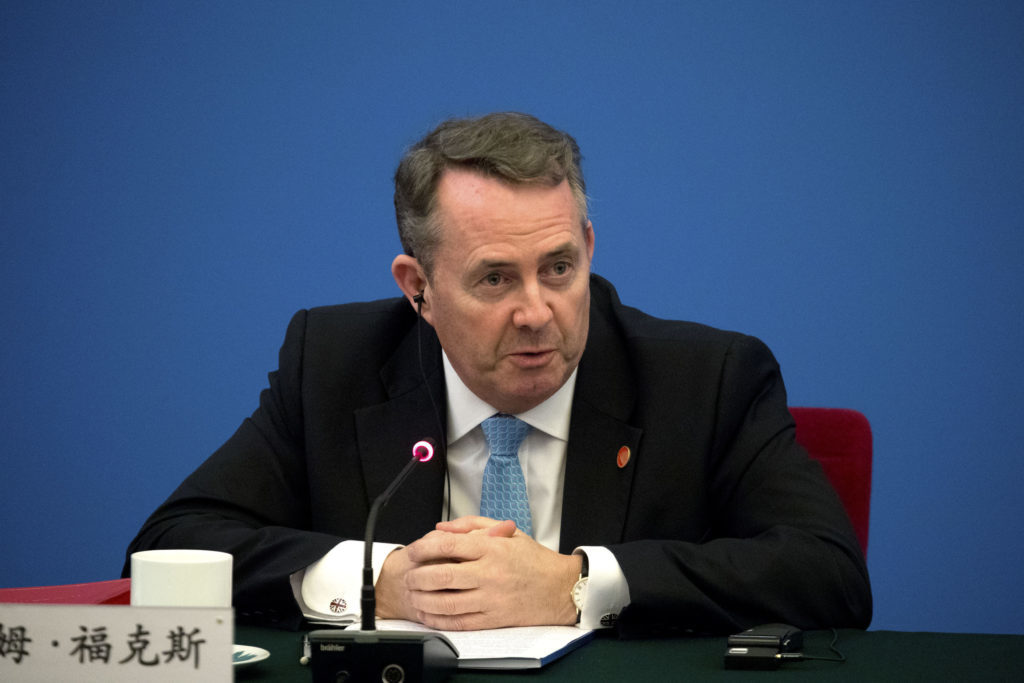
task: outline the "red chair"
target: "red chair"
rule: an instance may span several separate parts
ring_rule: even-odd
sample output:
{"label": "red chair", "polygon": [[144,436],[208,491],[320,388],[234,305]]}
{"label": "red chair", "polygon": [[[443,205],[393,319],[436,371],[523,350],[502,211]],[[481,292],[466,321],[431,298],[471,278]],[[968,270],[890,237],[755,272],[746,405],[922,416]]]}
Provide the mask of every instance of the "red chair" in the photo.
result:
{"label": "red chair", "polygon": [[789,407],[796,424],[796,441],[802,445],[814,459],[821,463],[825,473],[835,488],[850,518],[862,549],[866,555],[868,540],[872,463],[872,437],[870,425],[866,417],[856,410],[829,408]]}
{"label": "red chair", "polygon": [[0,589],[0,603],[78,604],[88,604],[97,605],[101,604],[122,605],[130,604],[130,578],[95,582],[63,585]]}

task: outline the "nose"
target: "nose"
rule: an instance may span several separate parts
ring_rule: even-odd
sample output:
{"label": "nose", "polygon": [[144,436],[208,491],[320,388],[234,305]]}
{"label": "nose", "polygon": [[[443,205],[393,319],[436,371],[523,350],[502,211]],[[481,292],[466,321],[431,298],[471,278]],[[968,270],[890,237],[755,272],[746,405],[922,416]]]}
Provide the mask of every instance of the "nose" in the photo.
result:
{"label": "nose", "polygon": [[536,281],[531,281],[523,284],[520,292],[520,296],[513,313],[513,322],[516,327],[537,330],[541,329],[553,319],[553,313],[548,302],[546,301],[544,288]]}

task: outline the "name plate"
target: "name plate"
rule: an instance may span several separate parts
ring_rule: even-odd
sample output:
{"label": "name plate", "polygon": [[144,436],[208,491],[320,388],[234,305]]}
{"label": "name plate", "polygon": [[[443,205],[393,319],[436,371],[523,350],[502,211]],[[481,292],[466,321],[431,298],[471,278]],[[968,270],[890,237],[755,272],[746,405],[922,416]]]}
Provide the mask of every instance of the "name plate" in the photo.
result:
{"label": "name plate", "polygon": [[232,680],[233,612],[232,608],[177,608],[98,605],[0,604],[0,681],[50,682],[55,681],[121,682],[142,681],[198,681],[223,682]]}

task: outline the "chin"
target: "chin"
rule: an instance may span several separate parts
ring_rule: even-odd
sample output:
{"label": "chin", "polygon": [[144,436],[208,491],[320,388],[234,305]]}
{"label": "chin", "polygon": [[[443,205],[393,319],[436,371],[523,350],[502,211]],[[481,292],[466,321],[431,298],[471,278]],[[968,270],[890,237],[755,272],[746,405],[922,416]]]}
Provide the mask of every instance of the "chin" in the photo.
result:
{"label": "chin", "polygon": [[535,407],[549,398],[562,386],[553,382],[551,386],[538,387],[535,383],[528,388],[519,387],[520,391],[512,390],[502,393],[503,399],[500,405],[494,404],[500,411],[512,414],[522,413]]}

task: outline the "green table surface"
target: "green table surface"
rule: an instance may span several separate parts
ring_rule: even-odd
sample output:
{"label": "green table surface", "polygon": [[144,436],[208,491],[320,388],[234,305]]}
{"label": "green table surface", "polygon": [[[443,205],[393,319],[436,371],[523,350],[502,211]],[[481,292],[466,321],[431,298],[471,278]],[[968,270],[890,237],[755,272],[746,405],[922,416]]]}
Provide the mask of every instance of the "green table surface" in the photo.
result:
{"label": "green table surface", "polygon": [[[723,662],[726,645],[725,637],[681,638],[623,641],[608,632],[601,632],[596,639],[539,670],[501,671],[460,671],[450,679],[455,683],[478,681],[500,682],[553,680],[562,681],[604,681],[755,680],[775,682],[786,680],[819,681],[1024,681],[1024,635],[999,635],[911,632],[840,630],[837,647],[846,657],[846,662],[804,661],[784,662],[779,669],[768,671],[725,670]],[[235,643],[262,647],[272,653],[269,659],[236,669],[236,681],[311,681],[310,669],[300,664],[302,634],[240,625],[236,630]],[[831,631],[806,632],[804,654],[830,657]]]}

